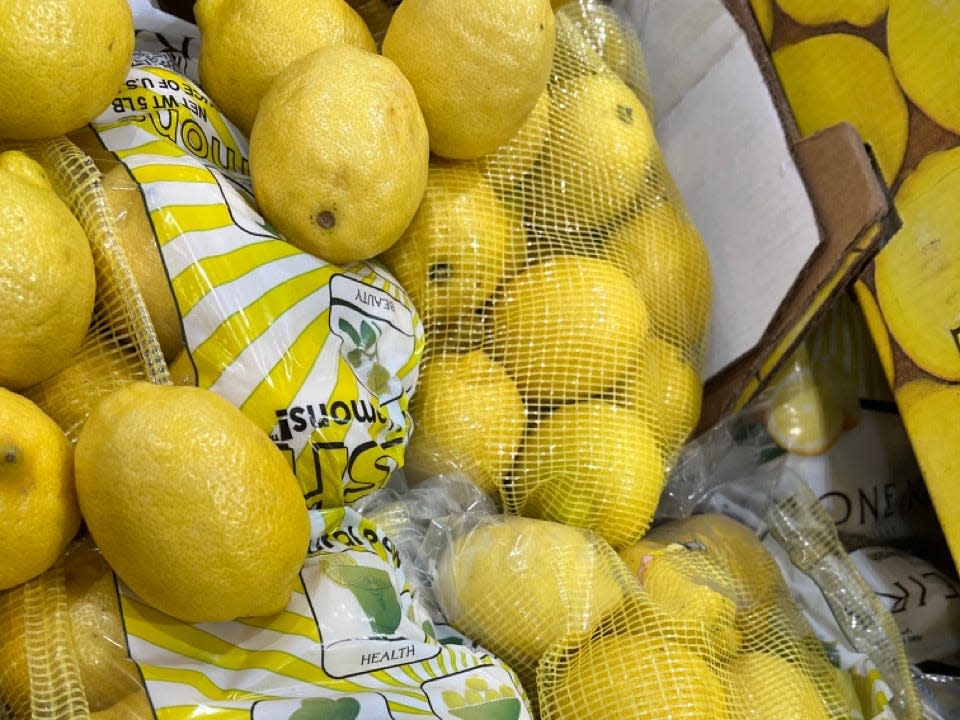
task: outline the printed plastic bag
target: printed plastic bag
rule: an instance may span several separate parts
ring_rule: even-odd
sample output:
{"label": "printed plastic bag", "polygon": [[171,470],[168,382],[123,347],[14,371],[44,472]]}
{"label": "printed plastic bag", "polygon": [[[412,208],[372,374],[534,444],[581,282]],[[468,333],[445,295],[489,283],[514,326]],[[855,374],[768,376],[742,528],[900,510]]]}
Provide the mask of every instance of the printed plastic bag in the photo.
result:
{"label": "printed plastic bag", "polygon": [[114,104],[90,125],[94,137],[85,136],[86,147],[104,171],[105,206],[129,236],[123,248],[138,259],[158,249],[163,262],[139,284],[162,296],[169,293],[165,310],[151,302],[151,319],[177,377],[211,389],[237,405],[268,434],[288,457],[310,506],[335,508],[385,484],[392,471],[403,465],[404,451],[411,428],[407,405],[416,381],[423,340],[421,320],[404,291],[381,265],[369,261],[342,268],[330,265],[289,245],[258,215],[247,176],[246,140],[225,120],[197,86],[170,66],[165,56],[139,54]]}
{"label": "printed plastic bag", "polygon": [[438,637],[431,619],[407,581],[395,544],[372,523],[350,508],[311,511],[313,534],[298,586],[286,609],[275,616],[196,625],[180,622],[148,607],[117,579],[87,540],[76,543],[57,566],[39,578],[0,595],[0,658],[0,695],[14,720],[36,717],[86,718],[101,710],[126,718],[341,718],[345,719],[434,717],[448,720],[493,717],[521,720],[531,717],[525,696],[513,672],[499,660],[457,636]]}

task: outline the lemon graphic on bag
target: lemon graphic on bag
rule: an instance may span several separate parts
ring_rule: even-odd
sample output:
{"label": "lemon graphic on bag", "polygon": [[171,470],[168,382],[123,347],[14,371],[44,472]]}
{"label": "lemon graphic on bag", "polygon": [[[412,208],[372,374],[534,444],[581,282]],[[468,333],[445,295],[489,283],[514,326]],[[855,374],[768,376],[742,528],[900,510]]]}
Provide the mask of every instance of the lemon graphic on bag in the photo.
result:
{"label": "lemon graphic on bag", "polygon": [[345,264],[374,257],[392,246],[401,236],[419,207],[427,182],[429,146],[426,126],[411,84],[388,58],[351,46],[342,44],[322,47],[291,63],[276,77],[262,100],[250,137],[249,161],[253,190],[261,213],[285,238],[299,248],[332,264]]}
{"label": "lemon graphic on bag", "polygon": [[395,62],[414,87],[428,127],[431,150],[437,155],[454,159],[471,159],[494,151],[514,136],[531,112],[547,83],[555,44],[554,16],[548,0],[477,0],[467,3],[456,0],[404,0],[395,11],[383,41],[382,54]]}
{"label": "lemon graphic on bag", "polygon": [[80,2],[69,0],[7,0],[0,16],[0,104],[4,109],[0,119],[0,137],[12,139],[51,138],[65,134],[88,123],[107,107],[122,84],[130,67],[134,48],[134,28],[131,10],[127,0],[87,0]]}
{"label": "lemon graphic on bag", "polygon": [[0,153],[0,243],[4,248],[4,262],[0,272],[0,305],[4,309],[0,322],[0,385],[14,390],[22,390],[62,370],[79,351],[90,324],[94,305],[95,281],[93,258],[85,231],[53,189],[40,165],[19,150]]}
{"label": "lemon graphic on bag", "polygon": [[468,677],[465,681],[465,688],[462,694],[453,690],[443,691],[442,697],[451,715],[462,720],[517,720],[520,714],[521,704],[513,688],[506,685],[499,688],[492,688],[486,679],[481,677]]}
{"label": "lemon graphic on bag", "polygon": [[362,18],[343,0],[197,0],[194,10],[201,37],[198,69],[202,86],[219,108],[245,135],[249,136],[261,101],[273,79],[289,64],[319,47],[340,43],[352,45],[376,53],[376,44]]}

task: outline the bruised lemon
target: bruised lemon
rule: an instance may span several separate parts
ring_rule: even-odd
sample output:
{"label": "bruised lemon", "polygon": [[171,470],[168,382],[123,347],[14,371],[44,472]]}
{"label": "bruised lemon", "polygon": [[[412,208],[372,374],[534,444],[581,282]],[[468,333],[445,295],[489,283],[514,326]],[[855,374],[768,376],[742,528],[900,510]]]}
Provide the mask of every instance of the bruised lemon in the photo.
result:
{"label": "bruised lemon", "polygon": [[494,151],[513,137],[533,109],[547,83],[555,44],[555,21],[549,0],[477,0],[467,3],[456,0],[406,0],[395,10],[382,44],[382,54],[395,62],[414,87],[428,127],[431,149],[436,155],[456,159],[471,159]]}

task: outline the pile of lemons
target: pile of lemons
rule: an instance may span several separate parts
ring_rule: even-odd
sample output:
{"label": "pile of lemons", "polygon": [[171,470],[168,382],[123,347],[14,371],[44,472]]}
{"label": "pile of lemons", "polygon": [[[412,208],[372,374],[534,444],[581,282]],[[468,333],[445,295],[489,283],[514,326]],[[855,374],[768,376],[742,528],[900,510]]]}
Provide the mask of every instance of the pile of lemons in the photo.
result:
{"label": "pile of lemons", "polygon": [[[428,328],[428,345],[412,410],[417,428],[409,452],[411,470],[462,469],[513,513],[554,522],[536,544],[574,548],[548,584],[537,584],[520,599],[549,620],[533,643],[506,635],[490,645],[524,667],[573,620],[588,628],[622,598],[579,528],[593,530],[616,550],[632,546],[648,528],[670,463],[698,421],[710,294],[709,260],[659,157],[636,41],[610,10],[542,0],[406,0],[402,3],[332,0],[198,0],[193,9],[201,35],[199,72],[202,88],[248,139],[251,180],[259,211],[291,244],[328,262],[381,261],[410,293]],[[307,546],[310,523],[297,481],[279,451],[239,410],[207,389],[153,385],[89,363],[89,332],[98,317],[97,251],[31,143],[79,132],[109,106],[131,67],[135,29],[127,1],[11,0],[0,23],[0,239],[6,251],[0,269],[0,540],[12,560],[0,566],[0,590],[19,587],[53,567],[84,524],[105,564],[84,569],[78,604],[100,603],[110,569],[145,602],[182,621],[206,622],[279,612],[288,600]],[[104,169],[101,185],[167,362],[181,358],[183,336],[148,222],[124,168]],[[117,391],[70,409],[35,404],[56,383],[68,388],[114,385]],[[587,578],[602,589],[597,603],[572,620],[556,605]],[[95,712],[126,702],[120,690],[87,699]],[[477,590],[456,590],[477,597],[504,583],[473,576]],[[462,615],[464,629],[483,634],[482,618]],[[93,635],[118,617],[111,605]],[[544,565],[527,577],[544,579]]]}

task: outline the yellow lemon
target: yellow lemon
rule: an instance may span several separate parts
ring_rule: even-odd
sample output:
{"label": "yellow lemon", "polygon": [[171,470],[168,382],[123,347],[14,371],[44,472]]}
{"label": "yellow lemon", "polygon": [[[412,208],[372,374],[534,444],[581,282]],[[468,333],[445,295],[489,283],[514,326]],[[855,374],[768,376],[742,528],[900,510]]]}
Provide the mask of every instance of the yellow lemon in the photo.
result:
{"label": "yellow lemon", "polygon": [[170,362],[183,347],[181,321],[151,224],[138,186],[122,164],[118,164],[103,176],[102,185],[109,212],[115,220],[119,247],[133,274],[146,306],[164,357]]}
{"label": "yellow lemon", "polygon": [[560,406],[529,431],[522,444],[515,472],[504,488],[504,503],[512,512],[594,530],[617,550],[635,543],[649,527],[665,480],[662,452],[651,431],[640,417],[633,412],[607,402],[594,400]]}
{"label": "yellow lemon", "polygon": [[0,528],[0,543],[5,549],[6,558],[0,566],[0,589],[13,587],[40,575],[55,563],[79,528],[81,519],[74,482],[73,449],[60,427],[32,402],[13,392],[0,387],[0,507],[4,508]]}
{"label": "yellow lemon", "polygon": [[891,0],[777,0],[779,7],[789,16],[797,22],[805,25],[814,26],[843,22],[862,27],[870,26],[879,21],[887,11]]}
{"label": "yellow lemon", "polygon": [[548,81],[555,42],[555,22],[549,0],[477,0],[467,3],[456,0],[405,0],[395,11],[383,41],[382,53],[397,64],[413,85],[428,126],[431,150],[438,155],[455,159],[475,158],[494,151],[513,137],[533,109]]}
{"label": "yellow lemon", "polygon": [[647,190],[646,178],[652,166],[660,159],[653,129],[646,110],[635,94],[611,71],[559,80],[551,85],[550,135],[539,168],[524,185],[525,210],[535,227],[549,234],[584,233],[606,227],[636,205],[639,197]]}
{"label": "yellow lemon", "polygon": [[621,602],[624,592],[616,576],[617,557],[589,534],[574,528],[539,520],[510,516],[496,516],[489,518],[456,539],[443,553],[437,567],[436,591],[445,615],[452,625],[499,656],[518,673],[524,686],[533,689],[537,662],[552,646],[568,636],[577,637],[587,633]]}
{"label": "yellow lemon", "polygon": [[957,3],[934,0],[890,0],[886,24],[886,38],[890,61],[898,81],[912,101],[935,122],[954,133],[960,132],[960,89],[950,79],[960,71],[960,7]]}
{"label": "yellow lemon", "polygon": [[0,153],[0,244],[4,249],[4,258],[0,268],[0,305],[4,308],[0,321],[0,385],[16,390],[24,389],[64,368],[79,350],[89,327],[93,310],[95,290],[94,264],[86,234],[79,223],[49,185],[41,168],[19,151]]}
{"label": "yellow lemon", "polygon": [[426,322],[454,319],[480,308],[492,294],[507,272],[512,272],[525,258],[525,236],[519,219],[502,204],[475,164],[432,160],[429,170],[425,193],[415,216],[401,238],[380,257],[405,290]]}
{"label": "yellow lemon", "polygon": [[550,98],[548,90],[544,88],[533,109],[516,134],[494,152],[481,156],[477,161],[481,171],[499,195],[512,199],[509,194],[531,170],[540,156],[549,134],[550,124],[549,118],[550,108]]}
{"label": "yellow lemon", "polygon": [[629,376],[623,387],[624,403],[637,411],[657,433],[667,457],[673,457],[696,427],[699,420],[702,403],[703,386],[699,373],[678,348],[671,343],[658,338],[650,338],[636,372]]}
{"label": "yellow lemon", "polygon": [[263,99],[250,137],[250,168],[255,197],[267,220],[296,246],[331,263],[343,264],[379,255],[398,240],[418,209],[427,181],[429,147],[426,127],[411,85],[389,59],[348,45],[321,47],[286,67],[278,76]]}
{"label": "yellow lemon", "polygon": [[144,602],[169,615],[188,622],[222,621],[250,615],[268,615],[281,611],[288,600],[306,552],[311,527],[299,484],[283,454],[241,411],[208,389],[134,382],[103,399],[85,423],[76,447],[76,485],[82,513],[93,539],[114,571]]}
{"label": "yellow lemon", "polygon": [[496,495],[503,477],[510,468],[524,432],[526,421],[524,404],[513,382],[500,365],[491,359],[480,349],[468,353],[436,355],[424,363],[410,410],[414,428],[406,453],[406,464],[439,473],[455,467],[466,472],[485,493]]}
{"label": "yellow lemon", "polygon": [[529,267],[507,282],[501,294],[494,299],[491,321],[492,331],[491,346],[526,399],[550,403],[586,397],[604,392],[623,380],[634,369],[649,331],[649,322],[645,300],[640,290],[624,272],[604,260],[570,255],[551,258]]}
{"label": "yellow lemon", "polygon": [[905,155],[908,131],[908,106],[888,60],[878,47],[862,37],[846,33],[829,33],[811,37],[791,45],[780,47],[771,56],[801,134],[807,136],[839,122],[851,122],[865,142],[870,144],[886,182],[892,185],[898,174]]}
{"label": "yellow lemon", "polygon": [[907,175],[895,197],[895,205],[903,223],[900,230],[879,253],[875,262],[875,283],[877,300],[890,333],[910,359],[923,370],[942,379],[953,381],[960,380],[960,350],[957,345],[960,334],[960,295],[955,290],[960,284],[960,211],[953,201],[960,189],[960,147],[927,154],[914,171]]}
{"label": "yellow lemon", "polygon": [[134,45],[134,28],[131,10],[127,0],[89,0],[82,2],[67,0],[9,0],[0,14],[0,67],[4,68],[0,82],[0,137],[20,139],[49,138],[65,134],[88,123],[106,108],[122,85],[131,64]]}
{"label": "yellow lemon", "polygon": [[35,403],[61,427],[71,441],[76,440],[84,422],[100,399],[144,374],[131,350],[125,352],[92,344],[83,349],[65,369],[29,389],[24,394]]}
{"label": "yellow lemon", "polygon": [[556,683],[546,694],[541,706],[549,709],[549,717],[559,720],[581,720],[588,717],[651,720],[666,718],[673,720],[722,720],[726,718],[727,694],[719,678],[705,661],[689,650],[679,645],[644,636],[614,635],[591,641],[576,654]]}
{"label": "yellow lemon", "polygon": [[114,576],[109,566],[87,539],[70,548],[64,563],[64,577],[73,648],[88,705],[91,711],[103,710],[118,702],[134,691],[143,692],[136,666],[127,656],[125,635]]}
{"label": "yellow lemon", "polygon": [[760,720],[775,718],[779,720],[827,720],[830,716],[816,687],[806,674],[794,664],[770,652],[748,652],[738,656],[730,662],[729,675],[731,679],[731,707],[736,709],[739,717]]}
{"label": "yellow lemon", "polygon": [[313,50],[327,45],[343,43],[376,53],[376,44],[364,21],[344,0],[198,0],[193,7],[201,37],[198,67],[201,85],[218,107],[248,137],[261,101],[273,79],[288,65]]}
{"label": "yellow lemon", "polygon": [[683,349],[693,358],[701,356],[705,351],[712,299],[712,277],[709,256],[698,231],[682,207],[668,201],[662,201],[645,207],[615,228],[601,246],[602,255],[628,272],[642,290],[654,332]]}
{"label": "yellow lemon", "polygon": [[775,390],[767,416],[766,427],[772,438],[781,448],[798,455],[820,455],[828,451],[843,432],[844,414],[836,399],[809,374],[804,373],[794,379],[789,379]]}

